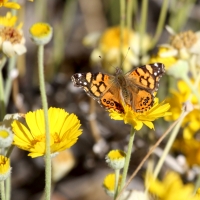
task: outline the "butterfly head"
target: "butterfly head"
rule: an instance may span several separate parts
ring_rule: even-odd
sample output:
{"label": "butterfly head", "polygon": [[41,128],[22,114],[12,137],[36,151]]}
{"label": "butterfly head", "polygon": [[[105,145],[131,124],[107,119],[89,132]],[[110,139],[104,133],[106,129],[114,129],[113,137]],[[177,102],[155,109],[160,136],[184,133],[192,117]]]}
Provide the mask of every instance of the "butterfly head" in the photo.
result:
{"label": "butterfly head", "polygon": [[115,73],[117,75],[123,74],[123,72],[122,68],[118,67],[116,67],[115,70],[116,70]]}

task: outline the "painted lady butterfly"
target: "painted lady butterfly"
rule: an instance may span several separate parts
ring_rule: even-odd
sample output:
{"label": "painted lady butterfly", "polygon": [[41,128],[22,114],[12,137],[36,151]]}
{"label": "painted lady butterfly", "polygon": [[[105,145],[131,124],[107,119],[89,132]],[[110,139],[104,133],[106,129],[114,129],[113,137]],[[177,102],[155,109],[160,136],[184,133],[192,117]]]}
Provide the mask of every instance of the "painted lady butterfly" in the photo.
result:
{"label": "painted lady butterfly", "polygon": [[82,87],[88,95],[94,98],[100,105],[106,109],[114,109],[120,113],[124,112],[123,104],[130,105],[135,112],[142,112],[146,111],[153,106],[154,100],[154,92],[158,90],[159,81],[165,71],[163,63],[152,63],[154,64],[149,64],[136,68],[128,73],[124,74],[120,68],[116,68],[116,75],[114,76],[102,73],[101,72],[95,73],[87,72],[89,73],[78,73],[73,75],[72,78],[75,87]]}

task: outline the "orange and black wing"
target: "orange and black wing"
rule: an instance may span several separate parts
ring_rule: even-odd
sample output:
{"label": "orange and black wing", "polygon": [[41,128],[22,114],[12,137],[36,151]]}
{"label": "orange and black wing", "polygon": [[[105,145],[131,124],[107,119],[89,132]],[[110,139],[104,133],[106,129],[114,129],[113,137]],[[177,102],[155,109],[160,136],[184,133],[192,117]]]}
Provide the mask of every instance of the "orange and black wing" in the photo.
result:
{"label": "orange and black wing", "polygon": [[139,67],[130,72],[125,75],[127,81],[129,94],[131,95],[130,101],[128,104],[132,106],[133,109],[137,112],[141,112],[146,111],[153,106],[154,100],[154,92],[158,90],[160,78],[161,78],[165,71],[164,66],[162,63],[153,63],[155,64],[150,64]]}
{"label": "orange and black wing", "polygon": [[137,87],[148,91],[152,93],[158,90],[159,84],[160,79],[165,72],[164,64],[160,63],[154,63],[152,64],[148,64],[137,68],[130,72],[129,72],[125,75],[127,80],[128,80],[129,84],[137,86]]}
{"label": "orange and black wing", "polygon": [[123,107],[121,104],[120,92],[120,88],[116,86],[115,82],[114,81],[115,77],[113,76],[101,73],[93,73],[87,72],[89,73],[79,73],[75,74],[72,76],[72,80],[74,84],[74,86],[78,87],[82,87],[88,95],[97,101],[100,105],[106,109],[113,109],[119,112],[124,112]]}

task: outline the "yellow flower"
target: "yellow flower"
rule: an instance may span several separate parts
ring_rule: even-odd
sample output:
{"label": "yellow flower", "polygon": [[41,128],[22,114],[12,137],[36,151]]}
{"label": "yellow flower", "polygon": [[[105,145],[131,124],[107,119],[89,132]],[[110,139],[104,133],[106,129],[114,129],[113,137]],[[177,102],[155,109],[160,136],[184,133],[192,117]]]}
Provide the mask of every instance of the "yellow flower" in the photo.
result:
{"label": "yellow flower", "polygon": [[[182,104],[187,100],[188,96],[186,93],[180,93],[180,92],[175,90],[171,90],[171,95],[172,93],[171,97],[167,98],[166,100],[170,105],[171,106],[169,111],[173,114],[169,116],[167,116],[166,115],[165,120],[169,121],[173,121],[177,119],[180,115],[182,111]],[[184,82],[182,81],[179,82],[183,82],[184,85]],[[188,88],[187,85],[186,88]]]}
{"label": "yellow flower", "polygon": [[[123,66],[122,66],[125,72],[131,70],[133,66],[137,66],[139,65],[141,60],[142,60],[142,64],[146,63],[148,60],[148,56],[146,55],[141,59],[140,51],[144,52],[144,54],[149,50],[150,44],[150,38],[148,35],[144,35],[142,45],[140,43],[140,35],[132,30],[124,29],[123,32],[123,43],[122,47],[120,47],[120,27],[116,26],[117,27],[113,27],[109,28],[101,35],[97,33],[91,34],[84,39],[83,42],[85,45],[95,47],[93,46],[97,46],[93,51],[91,55],[91,59],[92,63],[96,64],[97,63],[102,63],[103,68],[107,71],[111,73],[116,69],[112,66],[119,66],[120,64],[120,48],[123,48],[122,49],[123,58],[125,58],[123,62]],[[128,52],[129,47],[130,47],[130,51]]]}
{"label": "yellow flower", "polygon": [[166,102],[170,104],[170,108],[169,111],[173,114],[164,117],[166,121],[174,121],[178,119],[182,111],[182,103],[185,101],[182,101],[182,98],[177,91],[171,90],[171,92],[172,96],[166,99]]}
{"label": "yellow flower", "polygon": [[[191,101],[193,104],[197,104],[198,102],[197,98],[192,92],[190,88],[187,83],[182,80],[180,80],[177,82],[177,86],[180,93],[182,97],[180,98],[182,98],[182,102],[186,101],[187,99],[188,101],[189,96],[192,95]],[[200,84],[197,90],[200,94]],[[194,82],[195,81],[191,80],[191,83],[194,84]]]}
{"label": "yellow flower", "polygon": [[157,55],[152,56],[149,62],[150,63],[157,63],[155,62],[163,63],[165,65],[165,69],[167,70],[173,65],[177,62],[177,58],[174,55],[173,49],[172,49],[165,47],[160,47],[158,50]]}
{"label": "yellow flower", "polygon": [[[167,101],[171,106],[169,111],[173,114],[165,117],[165,120],[169,121],[173,121],[177,119],[180,115],[182,111],[182,107],[183,103],[187,101],[190,95],[192,95],[191,101],[193,105],[197,105],[198,103],[196,96],[192,94],[191,90],[188,86],[184,81],[181,80],[177,82],[178,91],[172,90],[171,92],[172,96],[166,99],[166,103]],[[199,110],[197,109],[195,109],[191,111],[184,119],[181,126],[183,127],[183,136],[188,139],[192,137],[200,128],[200,122],[199,124],[200,117]],[[198,90],[199,92],[200,90],[200,85]]]}
{"label": "yellow flower", "polygon": [[4,125],[3,126],[3,122],[1,123],[0,124],[0,148],[4,148],[8,147],[12,144],[13,138],[13,134],[11,130]]}
{"label": "yellow flower", "polygon": [[195,197],[198,197],[200,200],[200,189],[199,187],[196,193]]}
{"label": "yellow flower", "polygon": [[169,103],[165,103],[164,101],[159,104],[158,98],[155,98],[155,101],[153,107],[147,111],[142,113],[134,112],[131,107],[127,105],[125,106],[124,107],[124,113],[119,113],[113,110],[109,110],[110,114],[110,117],[115,120],[124,120],[124,123],[127,124],[127,123],[132,125],[136,130],[140,130],[144,124],[145,125],[147,126],[151,129],[153,129],[154,128],[153,121],[161,117],[164,117],[172,114],[170,112],[166,112],[169,110],[170,106],[170,104]]}
{"label": "yellow flower", "polygon": [[53,34],[53,30],[51,26],[49,24],[45,23],[36,23],[32,25],[29,31],[30,33],[31,39],[38,45],[44,45],[48,43],[51,39]]}
{"label": "yellow flower", "polygon": [[195,109],[192,111],[185,117],[181,126],[183,127],[183,137],[186,139],[190,139],[194,137],[198,130],[200,130],[200,110]]}
{"label": "yellow flower", "polygon": [[14,54],[21,55],[26,52],[26,47],[24,46],[25,42],[25,38],[24,38],[22,30],[21,31],[22,24],[20,24],[16,27],[15,27],[17,19],[16,17],[11,15],[12,14],[8,12],[5,17],[0,17],[0,51],[2,51],[6,56],[10,57],[16,55]]}
{"label": "yellow flower", "polygon": [[0,181],[4,181],[5,180],[10,176],[11,170],[10,163],[10,159],[2,155],[0,155]]}
{"label": "yellow flower", "polygon": [[12,16],[11,12],[7,12],[6,16],[0,16],[0,26],[13,27],[15,26],[17,21],[17,17],[16,16]]}
{"label": "yellow flower", "polygon": [[[114,196],[115,188],[115,175],[113,172],[112,174],[108,174],[104,179],[103,186],[104,187],[107,194],[112,197]],[[118,185],[119,186],[121,182],[121,178],[122,178],[120,174]]]}
{"label": "yellow flower", "polygon": [[[197,134],[200,129],[200,111],[194,107],[194,109],[186,115],[181,125],[182,129],[182,136],[177,138],[173,145],[173,149],[183,153],[186,157],[187,163],[191,166],[195,164],[196,164],[200,165],[200,142],[195,138],[196,132]],[[181,80],[177,82],[178,91],[173,90],[171,91],[172,95],[170,98],[166,99],[166,102],[170,103],[171,106],[169,111],[173,114],[171,116],[167,116],[166,115],[165,120],[169,121],[178,119],[182,111],[182,107],[183,103],[187,101],[190,95],[192,95],[191,102],[193,106],[198,105],[197,99],[195,95],[192,94],[191,90],[188,86],[184,81]],[[198,91],[200,92],[200,85]]]}
{"label": "yellow flower", "polygon": [[103,184],[104,187],[111,191],[114,191],[115,187],[115,174],[108,174],[105,178]]}
{"label": "yellow flower", "polygon": [[200,142],[193,138],[189,139],[180,138],[180,139],[175,140],[174,144],[173,145],[173,150],[180,152],[185,155],[187,162],[187,164],[191,167],[195,165],[200,165]]}
{"label": "yellow flower", "polygon": [[109,167],[110,167],[115,170],[118,169],[120,169],[124,167],[126,154],[124,154],[126,153],[120,150],[112,150],[107,154],[106,159],[107,164],[108,162]]}
{"label": "yellow flower", "polygon": [[[38,110],[33,112],[28,112],[25,117],[27,127],[18,121],[16,119],[12,124],[14,135],[14,140],[13,144],[22,149],[30,152],[28,155],[32,157],[32,158],[45,155],[45,131],[44,114],[43,110]],[[76,115],[65,112],[64,109],[54,108],[49,108],[48,113],[49,117],[50,131],[50,148],[52,153],[60,152],[70,147],[75,144],[82,132],[79,128],[80,126],[80,122],[76,116]]]}
{"label": "yellow flower", "polygon": [[0,7],[4,7],[12,9],[20,9],[20,5],[14,2],[8,2],[8,0],[0,0]]}
{"label": "yellow flower", "polygon": [[167,173],[162,182],[158,180],[154,180],[154,178],[150,176],[146,177],[148,178],[147,180],[149,184],[149,189],[150,193],[154,194],[154,195],[158,196],[159,200],[197,200],[198,198],[194,196],[193,197],[193,192],[194,188],[193,184],[183,184],[183,183],[179,175],[174,172],[171,172]]}

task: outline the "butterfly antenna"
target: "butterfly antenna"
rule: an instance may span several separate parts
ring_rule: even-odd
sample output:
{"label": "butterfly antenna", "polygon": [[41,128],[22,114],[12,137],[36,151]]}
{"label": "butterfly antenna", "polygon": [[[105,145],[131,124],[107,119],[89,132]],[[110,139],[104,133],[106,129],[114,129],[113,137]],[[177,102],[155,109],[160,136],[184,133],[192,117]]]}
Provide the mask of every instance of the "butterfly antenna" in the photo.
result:
{"label": "butterfly antenna", "polygon": [[[112,66],[116,71],[117,67],[113,66]],[[102,58],[99,54],[99,58],[102,59]]]}
{"label": "butterfly antenna", "polygon": [[127,51],[126,55],[123,60],[121,64],[121,67],[119,68],[124,69],[122,67],[123,65],[125,60],[126,60],[128,53],[130,49],[130,46]]}

